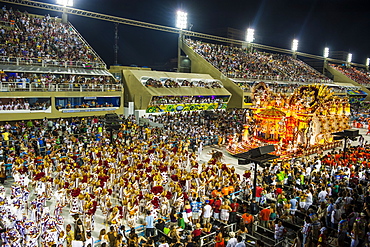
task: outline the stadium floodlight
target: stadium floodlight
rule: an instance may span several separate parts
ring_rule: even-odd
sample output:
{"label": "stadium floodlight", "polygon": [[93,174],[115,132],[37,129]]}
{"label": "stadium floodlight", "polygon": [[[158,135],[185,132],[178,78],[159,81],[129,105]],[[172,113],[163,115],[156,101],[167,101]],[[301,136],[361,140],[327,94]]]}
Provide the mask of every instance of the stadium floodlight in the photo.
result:
{"label": "stadium floodlight", "polygon": [[292,44],[292,51],[296,52],[298,49],[298,42],[300,42],[296,39],[293,39]]}
{"label": "stadium floodlight", "polygon": [[352,61],[352,53],[348,53],[347,60],[348,63],[351,63]]}
{"label": "stadium floodlight", "polygon": [[182,29],[186,29],[187,27],[187,13],[179,10],[178,12],[177,10],[177,18],[176,27]]}
{"label": "stadium floodlight", "polygon": [[252,43],[254,40],[254,34],[255,30],[251,28],[248,28],[247,31],[246,36],[246,40],[248,43]]}
{"label": "stadium floodlight", "polygon": [[329,49],[330,48],[326,47],[324,49],[324,55],[323,53],[324,58],[328,58],[329,56]]}
{"label": "stadium floodlight", "polygon": [[366,61],[366,66],[369,67],[370,63],[370,58],[367,58]]}
{"label": "stadium floodlight", "polygon": [[73,6],[73,0],[56,0],[56,3],[60,5],[67,6]]}

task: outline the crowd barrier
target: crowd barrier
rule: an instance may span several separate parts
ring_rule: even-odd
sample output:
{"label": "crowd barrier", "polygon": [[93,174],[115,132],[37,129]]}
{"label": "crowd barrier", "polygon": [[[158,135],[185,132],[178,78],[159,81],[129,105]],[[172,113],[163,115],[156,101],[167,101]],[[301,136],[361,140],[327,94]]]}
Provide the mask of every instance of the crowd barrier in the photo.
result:
{"label": "crowd barrier", "polygon": [[246,237],[244,241],[245,245],[249,247],[256,246],[256,243],[258,239],[255,237],[249,234],[246,234]]}
{"label": "crowd barrier", "polygon": [[237,230],[237,223],[233,223],[231,224],[227,224],[229,225],[224,226],[225,231],[228,232],[236,232]]}
{"label": "crowd barrier", "polygon": [[215,242],[216,232],[212,232],[214,233],[211,233],[201,237],[199,243],[200,246],[213,246],[213,245]]}
{"label": "crowd barrier", "polygon": [[279,240],[275,240],[274,235],[274,231],[271,230],[267,228],[265,228],[257,224],[257,222],[255,222],[253,226],[254,230],[255,229],[252,235],[257,239],[261,240],[264,244],[265,246],[272,247],[279,247],[286,246],[286,245],[288,241],[286,238],[283,238]]}

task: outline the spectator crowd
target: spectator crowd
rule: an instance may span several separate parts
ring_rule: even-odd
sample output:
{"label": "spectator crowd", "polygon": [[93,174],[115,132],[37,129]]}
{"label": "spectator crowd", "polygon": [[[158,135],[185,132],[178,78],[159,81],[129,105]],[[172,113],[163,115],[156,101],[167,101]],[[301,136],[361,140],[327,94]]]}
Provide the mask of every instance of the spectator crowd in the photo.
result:
{"label": "spectator crowd", "polygon": [[[266,84],[268,85],[269,89],[275,93],[292,93],[298,88],[302,86],[302,84],[294,83],[286,83],[271,82],[267,81]],[[251,92],[254,85],[257,84],[257,81],[246,81],[234,80],[234,83],[238,85],[243,91],[247,92]],[[329,87],[333,92],[338,93],[346,93],[347,91],[352,89],[355,90],[358,88],[354,87],[352,88],[348,87],[336,86],[330,85]]]}
{"label": "spectator crowd", "polygon": [[187,44],[196,52],[224,74],[230,78],[241,78],[263,80],[273,80],[293,82],[318,83],[329,82],[332,81],[305,63],[288,55],[270,53],[259,51],[255,51],[251,52],[246,49],[234,46],[220,45],[201,42],[188,39]]}
{"label": "spectator crowd", "polygon": [[69,75],[63,74],[48,74],[18,73],[2,72],[0,75],[0,87],[2,90],[15,91],[36,90],[35,91],[81,91],[79,90],[88,91],[100,91],[104,89],[106,91],[117,91],[121,89],[120,82],[111,76],[93,75],[86,76],[73,74]]}
{"label": "spectator crowd", "polygon": [[27,100],[23,99],[7,98],[0,99],[0,111],[4,111],[25,110],[29,110],[33,111],[40,110],[45,110],[49,108],[51,104],[50,99],[48,100],[38,100],[30,104]]}
{"label": "spectator crowd", "polygon": [[145,87],[164,88],[162,87],[169,88],[192,87],[211,88],[222,88],[222,84],[218,81],[208,81],[206,82],[201,80],[197,81],[182,80],[180,83],[180,81],[176,81],[172,79],[160,80],[149,78],[144,83]]}
{"label": "spectator crowd", "polygon": [[369,85],[370,81],[370,72],[362,68],[350,67],[344,65],[330,64],[330,66],[334,68],[344,74],[351,79],[360,84],[366,87]]}
{"label": "spectator crowd", "polygon": [[154,106],[154,105],[175,104],[193,104],[212,103],[220,103],[227,102],[228,98],[226,95],[226,97],[218,96],[153,96],[152,100],[149,105]]}
{"label": "spectator crowd", "polygon": [[9,57],[31,58],[64,61],[78,61],[86,63],[97,61],[97,58],[88,45],[83,41],[69,24],[63,24],[60,19],[51,17],[47,15],[43,17],[28,14],[27,12],[22,12],[18,10],[8,9],[4,6],[0,11],[0,19],[6,23],[10,23],[10,27],[0,27],[0,56]]}

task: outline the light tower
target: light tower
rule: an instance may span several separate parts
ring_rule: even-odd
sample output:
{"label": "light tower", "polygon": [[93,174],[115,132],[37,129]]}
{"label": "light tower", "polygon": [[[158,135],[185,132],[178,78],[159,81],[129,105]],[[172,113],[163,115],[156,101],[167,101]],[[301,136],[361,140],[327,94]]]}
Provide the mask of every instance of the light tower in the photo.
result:
{"label": "light tower", "polygon": [[298,47],[298,43],[300,42],[296,39],[293,39],[292,44],[292,48],[291,48],[293,52],[292,56],[294,57],[292,58],[296,58],[297,56],[296,51],[297,53]]}
{"label": "light tower", "polygon": [[369,70],[370,60],[370,58],[367,58],[366,61],[366,69]]}
{"label": "light tower", "polygon": [[177,10],[177,16],[176,27],[180,29],[178,41],[178,68],[177,72],[181,72],[181,48],[183,36],[183,32],[182,30],[187,28],[187,13],[183,11],[179,10],[178,12]]}
{"label": "light tower", "polygon": [[324,49],[323,55],[324,59],[323,72],[325,75],[325,66],[327,66],[327,59],[329,56],[329,49],[330,48],[326,47]]}
{"label": "light tower", "polygon": [[329,48],[327,47],[324,48],[323,56],[325,59],[326,61],[326,57],[327,59],[329,56]]}
{"label": "light tower", "polygon": [[247,44],[247,49],[250,50],[252,49],[252,44],[255,38],[254,37],[255,30],[252,28],[248,28],[246,34],[246,39],[245,37]]}
{"label": "light tower", "polygon": [[56,3],[63,6],[62,21],[62,23],[68,23],[68,16],[66,12],[66,7],[69,6],[73,6],[73,0],[56,0]]}
{"label": "light tower", "polygon": [[348,53],[347,57],[346,66],[349,67],[351,66],[352,58],[353,54],[352,56],[352,53]]}

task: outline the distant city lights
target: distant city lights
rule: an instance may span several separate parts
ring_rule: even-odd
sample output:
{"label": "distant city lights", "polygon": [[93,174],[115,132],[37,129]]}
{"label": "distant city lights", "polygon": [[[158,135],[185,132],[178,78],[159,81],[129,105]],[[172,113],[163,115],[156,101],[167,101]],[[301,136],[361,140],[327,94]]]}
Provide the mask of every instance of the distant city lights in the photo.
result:
{"label": "distant city lights", "polygon": [[187,13],[179,10],[178,12],[177,10],[177,18],[176,27],[182,29],[186,29],[187,27]]}
{"label": "distant city lights", "polygon": [[292,44],[292,51],[296,52],[298,49],[298,45],[299,41],[297,39],[293,39]]}
{"label": "distant city lights", "polygon": [[329,56],[329,49],[330,48],[326,47],[324,49],[324,56],[323,54],[324,58],[328,58]]}
{"label": "distant city lights", "polygon": [[255,30],[251,28],[248,28],[247,31],[246,36],[246,40],[248,43],[252,43],[254,40],[254,34]]}

